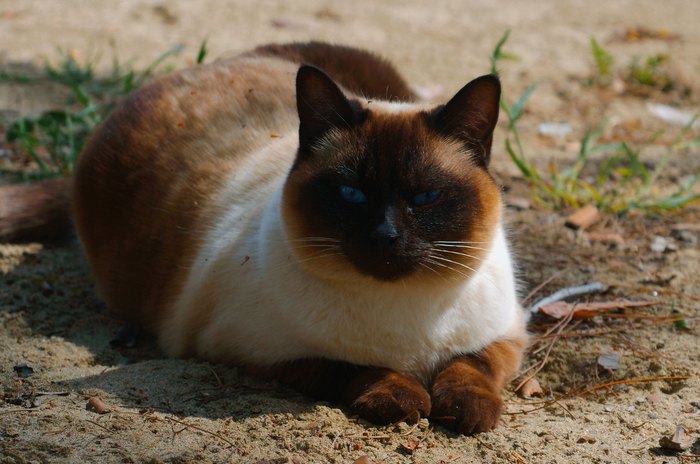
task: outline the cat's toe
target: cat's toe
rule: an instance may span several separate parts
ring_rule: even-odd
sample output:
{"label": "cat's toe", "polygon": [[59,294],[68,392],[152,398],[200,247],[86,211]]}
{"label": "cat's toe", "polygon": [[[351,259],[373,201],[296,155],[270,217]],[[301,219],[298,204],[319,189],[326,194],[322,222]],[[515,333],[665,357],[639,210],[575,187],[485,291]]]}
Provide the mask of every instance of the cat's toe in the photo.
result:
{"label": "cat's toe", "polygon": [[434,388],[432,398],[432,406],[431,418],[449,428],[466,435],[470,435],[487,431],[497,427],[503,408],[503,403],[498,394],[487,388],[471,385],[462,385],[455,388]]}
{"label": "cat's toe", "polygon": [[362,382],[361,392],[350,401],[350,408],[352,412],[373,423],[381,425],[403,421],[411,423],[417,421],[422,417],[430,415],[431,403],[430,395],[419,383],[395,373],[390,373],[379,378],[374,378],[370,381]]}

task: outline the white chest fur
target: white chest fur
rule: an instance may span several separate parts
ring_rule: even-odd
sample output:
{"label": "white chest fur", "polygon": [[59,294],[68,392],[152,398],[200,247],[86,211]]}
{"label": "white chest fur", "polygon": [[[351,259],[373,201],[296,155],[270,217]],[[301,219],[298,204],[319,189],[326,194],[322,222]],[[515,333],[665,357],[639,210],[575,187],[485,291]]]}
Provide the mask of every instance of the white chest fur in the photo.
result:
{"label": "white chest fur", "polygon": [[[274,191],[264,209],[252,214],[245,208],[231,208],[208,238],[175,305],[172,315],[162,326],[160,336],[161,346],[171,355],[182,355],[186,346],[193,346],[197,355],[223,362],[242,362],[266,365],[293,359],[319,357],[390,368],[426,380],[438,364],[458,354],[475,352],[500,338],[520,335],[524,332],[522,311],[517,301],[511,260],[503,230],[500,225],[478,272],[469,280],[458,285],[444,285],[431,291],[394,284],[364,282],[354,285],[322,280],[306,273],[299,267],[287,241],[280,216],[280,191]],[[208,316],[195,332],[188,329],[199,311],[209,311]],[[248,199],[259,203],[262,197]]]}

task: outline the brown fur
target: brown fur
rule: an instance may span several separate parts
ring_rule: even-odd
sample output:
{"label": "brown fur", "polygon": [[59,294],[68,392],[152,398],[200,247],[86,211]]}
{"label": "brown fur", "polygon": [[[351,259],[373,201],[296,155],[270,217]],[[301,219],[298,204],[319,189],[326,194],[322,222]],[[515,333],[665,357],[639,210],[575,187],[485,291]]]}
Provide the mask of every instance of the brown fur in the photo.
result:
{"label": "brown fur", "polygon": [[[499,188],[486,170],[462,151],[462,146],[448,140],[430,128],[424,117],[414,114],[376,115],[369,104],[363,123],[352,130],[332,134],[316,154],[293,168],[286,185],[283,210],[297,237],[311,236],[338,237],[343,235],[340,223],[319,215],[330,193],[319,194],[318,179],[325,175],[335,176],[335,170],[340,166],[351,168],[358,173],[358,182],[370,189],[380,187],[381,191],[371,191],[385,202],[397,206],[396,225],[410,237],[416,227],[433,240],[487,242],[493,234],[501,212],[501,200]],[[438,209],[443,203],[445,212],[436,214],[432,222],[421,227],[407,211],[407,198],[388,198],[394,192],[405,192],[409,196],[436,185],[450,186],[436,205],[428,207]],[[381,267],[376,250],[361,243],[347,254],[356,260],[353,264],[371,274]],[[465,267],[434,265],[433,272],[422,268],[415,277],[425,282],[435,278],[451,278],[468,272]],[[485,251],[474,249],[467,256],[450,253],[448,258],[470,268],[476,268]],[[332,258],[313,265],[316,272],[327,274],[331,271],[337,274],[346,260]],[[389,280],[406,275],[390,269],[382,277]],[[308,248],[298,251],[305,259],[314,258],[315,249]],[[336,205],[327,205],[331,212],[335,212]],[[414,271],[418,269],[405,267],[401,270]]]}
{"label": "brown fur", "polygon": [[467,434],[479,433],[493,429],[497,426],[503,407],[500,393],[507,381],[514,377],[520,364],[525,342],[524,338],[495,342],[478,353],[456,357],[438,372],[428,392],[419,382],[390,370],[381,368],[364,368],[346,363],[324,360],[303,360],[284,364],[267,371],[248,368],[249,372],[278,379],[283,383],[313,397],[329,400],[343,399],[354,413],[376,424],[388,424],[400,421],[414,422],[421,417],[429,417],[460,433]]}
{"label": "brown fur", "polygon": [[29,184],[6,185],[0,186],[0,241],[34,240],[51,239],[61,239],[66,237],[70,228],[71,181],[67,179],[52,179]]}
{"label": "brown fur", "polygon": [[506,340],[493,343],[479,353],[455,358],[438,374],[432,386],[431,395],[433,407],[431,414],[432,418],[461,433],[466,434],[480,433],[496,427],[503,408],[503,403],[500,397],[500,393],[506,381],[514,376],[520,364],[525,340]]}
{"label": "brown fur", "polygon": [[236,139],[202,139],[201,135],[210,131],[231,132],[227,99],[214,97],[218,94],[245,94],[249,106],[293,105],[291,100],[272,101],[248,89],[264,90],[279,85],[264,78],[265,66],[242,68],[234,80],[227,68],[196,68],[164,78],[143,88],[119,106],[91,138],[80,158],[75,178],[74,214],[76,225],[103,297],[113,312],[126,319],[152,329],[160,322],[163,311],[180,287],[212,217],[217,213],[197,206],[207,202],[211,195],[222,187],[223,178],[236,167]]}
{"label": "brown fur", "polygon": [[350,92],[360,95],[368,99],[415,101],[416,96],[404,80],[390,63],[384,59],[366,51],[343,46],[312,41],[283,44],[270,44],[259,47],[248,53],[252,56],[268,56],[282,58],[296,63],[313,65],[325,71],[333,79]]}
{"label": "brown fur", "polygon": [[[421,266],[426,245],[438,240],[486,242],[493,236],[501,214],[499,189],[487,171],[492,132],[498,113],[498,81],[493,77],[481,78],[460,91],[450,102],[434,110],[393,113],[385,103],[372,104],[345,93],[320,70],[302,66],[293,82],[298,62],[323,66],[345,89],[372,98],[414,99],[405,82],[388,63],[364,51],[315,43],[263,47],[235,60],[192,68],[156,81],[129,97],[94,134],[80,158],[75,181],[74,219],[102,295],[113,313],[156,332],[169,314],[208,232],[227,205],[214,206],[213,196],[228,188],[226,179],[247,166],[245,156],[256,153],[256,162],[267,166],[253,175],[242,194],[253,195],[259,185],[265,185],[289,171],[280,207],[290,238],[321,236],[336,239],[344,248],[346,260],[331,259],[308,266],[309,272],[341,278],[359,273],[377,285],[400,279],[431,285],[435,280],[463,279],[476,269],[485,251],[449,255],[454,265]],[[494,427],[501,412],[500,390],[518,366],[522,343],[505,341],[492,344],[477,355],[459,356],[438,372],[431,388],[406,375],[382,367],[362,366],[325,359],[299,360],[275,366],[246,366],[253,373],[271,375],[312,396],[348,402],[352,411],[375,423],[388,423],[431,415],[460,432],[473,433]],[[186,334],[180,354],[197,354],[193,341],[213,317],[215,288],[203,285],[190,303],[198,310],[186,313],[181,322]],[[368,194],[367,205],[349,207],[338,201],[338,185],[356,185]],[[416,194],[439,188],[440,197],[428,206],[411,203]],[[377,239],[377,232],[388,228],[400,230],[399,240]],[[299,144],[281,137],[299,128]],[[283,149],[261,158],[270,144]],[[302,257],[314,257],[312,250],[295,250]],[[290,154],[281,160],[273,156],[286,151]],[[353,207],[365,208],[360,216]]]}

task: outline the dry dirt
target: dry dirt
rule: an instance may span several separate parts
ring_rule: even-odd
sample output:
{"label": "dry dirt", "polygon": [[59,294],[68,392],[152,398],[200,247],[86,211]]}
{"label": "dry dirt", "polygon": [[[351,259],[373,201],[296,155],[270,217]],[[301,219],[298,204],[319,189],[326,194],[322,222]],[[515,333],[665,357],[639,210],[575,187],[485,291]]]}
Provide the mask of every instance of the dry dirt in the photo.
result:
{"label": "dry dirt", "polygon": [[[663,216],[603,216],[589,231],[575,233],[563,227],[565,212],[509,207],[507,213],[519,261],[524,295],[546,281],[535,297],[595,279],[612,287],[594,300],[656,300],[652,306],[571,321],[556,337],[543,335],[555,322],[543,316],[531,320],[535,341],[524,367],[545,363],[538,376],[547,396],[529,401],[507,392],[507,410],[497,430],[474,437],[458,436],[427,423],[376,428],[359,420],[334,404],[316,403],[289,390],[237,374],[235,368],[192,360],[165,359],[147,338],[131,348],[114,348],[109,345],[120,327],[95,294],[77,243],[0,246],[0,462],[180,462],[337,462],[350,463],[365,456],[376,462],[457,463],[486,462],[543,463],[700,462],[700,347],[697,328],[700,305],[700,209]],[[361,46],[377,51],[393,60],[411,83],[430,88],[441,86],[445,98],[471,78],[489,71],[488,55],[506,28],[512,30],[507,49],[520,59],[501,65],[505,92],[511,101],[533,82],[539,83],[520,126],[528,153],[540,167],[552,159],[573,159],[578,141],[587,127],[603,124],[607,135],[630,126],[638,139],[679,130],[649,115],[645,104],[657,100],[696,112],[700,106],[695,76],[700,72],[700,4],[697,0],[655,1],[416,1],[198,1],[0,1],[0,66],[38,70],[46,59],[57,60],[59,48],[84,56],[101,52],[106,69],[113,46],[118,56],[142,66],[179,42],[188,48],[174,63],[180,67],[192,62],[202,39],[208,37],[210,57],[228,56],[266,42],[317,39]],[[594,36],[624,64],[634,55],[669,54],[676,79],[691,88],[690,95],[653,93],[646,96],[592,89],[583,84],[594,71],[588,43]],[[6,120],[61,105],[63,97],[54,87],[0,83],[0,114]],[[527,188],[504,153],[502,124],[494,148],[494,170],[513,199],[527,198]],[[662,449],[658,440],[685,424],[695,446],[679,454]],[[679,153],[671,164],[671,173],[698,172],[698,148]],[[570,122],[574,131],[560,140],[536,136],[540,122]],[[640,27],[679,35],[631,41],[623,40],[627,28]],[[98,395],[112,411],[102,415],[86,410],[87,400]],[[597,364],[599,355],[617,352],[620,366],[608,371]],[[577,396],[584,389],[607,382],[652,378],[646,382],[620,384]],[[672,246],[664,251],[650,250],[655,236],[665,237]],[[679,329],[671,319],[683,313],[689,329]],[[596,233],[618,233],[611,242],[596,240]],[[680,375],[686,380],[653,380]],[[649,147],[652,163],[659,147]]]}

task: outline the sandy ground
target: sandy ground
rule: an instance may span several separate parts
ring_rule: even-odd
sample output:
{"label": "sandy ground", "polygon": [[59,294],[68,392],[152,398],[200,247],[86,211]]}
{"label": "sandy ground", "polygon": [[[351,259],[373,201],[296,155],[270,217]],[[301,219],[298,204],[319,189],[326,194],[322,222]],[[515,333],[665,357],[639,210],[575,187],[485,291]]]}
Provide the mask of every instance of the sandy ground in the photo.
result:
{"label": "sandy ground", "polygon": [[[233,367],[164,358],[147,338],[131,348],[113,348],[110,343],[120,327],[95,294],[77,244],[0,244],[0,462],[207,462],[352,462],[363,457],[387,463],[488,462],[545,463],[696,462],[700,453],[700,350],[697,327],[700,304],[699,208],[661,217],[605,216],[586,232],[575,233],[563,227],[565,213],[511,207],[506,210],[519,260],[524,294],[548,280],[537,296],[595,279],[613,287],[599,301],[621,298],[658,301],[626,318],[607,316],[572,321],[556,338],[541,336],[554,322],[546,317],[533,318],[532,329],[537,338],[524,367],[546,362],[538,377],[548,396],[528,401],[507,393],[507,411],[498,430],[473,437],[460,437],[422,421],[415,428],[402,424],[380,428],[365,424],[336,405],[313,402],[289,390],[239,375]],[[697,0],[588,2],[574,0],[517,2],[435,1],[227,1],[0,1],[0,68],[40,68],[46,59],[57,60],[61,48],[85,56],[101,54],[106,69],[112,52],[143,66],[177,43],[187,48],[173,63],[181,67],[193,61],[202,38],[208,38],[210,57],[228,56],[265,42],[316,39],[367,47],[389,57],[413,84],[442,90],[446,97],[474,76],[488,72],[490,51],[506,29],[512,30],[507,49],[520,59],[501,65],[505,92],[511,101],[531,83],[539,83],[520,125],[525,145],[536,163],[543,166],[551,159],[572,159],[585,128],[602,124],[607,134],[631,121],[641,137],[678,130],[649,115],[645,103],[656,100],[693,111],[699,110],[699,90],[693,81],[700,70],[700,4]],[[624,64],[636,55],[669,54],[676,77],[692,89],[689,94],[640,96],[599,92],[583,84],[594,70],[588,44],[594,36]],[[0,115],[4,121],[60,105],[64,96],[51,87],[0,82]],[[527,198],[527,189],[503,151],[503,126],[494,145],[494,170],[513,198]],[[672,434],[678,424],[686,425],[695,447],[680,454],[659,448],[659,438]],[[626,29],[640,26],[678,34],[679,40],[622,41]],[[671,164],[671,177],[699,171],[698,148],[680,153]],[[539,122],[570,122],[574,131],[561,140],[536,136]],[[573,394],[607,381],[682,376],[688,379],[625,383],[579,396]],[[102,415],[86,410],[86,402],[98,395],[112,411]],[[611,371],[598,366],[599,355],[617,352],[620,365]],[[674,310],[685,314],[689,330],[679,330],[668,318]],[[673,245],[664,251],[652,251],[650,245],[657,235]],[[608,242],[595,239],[594,233],[617,233],[623,240]],[[651,163],[659,148],[650,147]]]}

